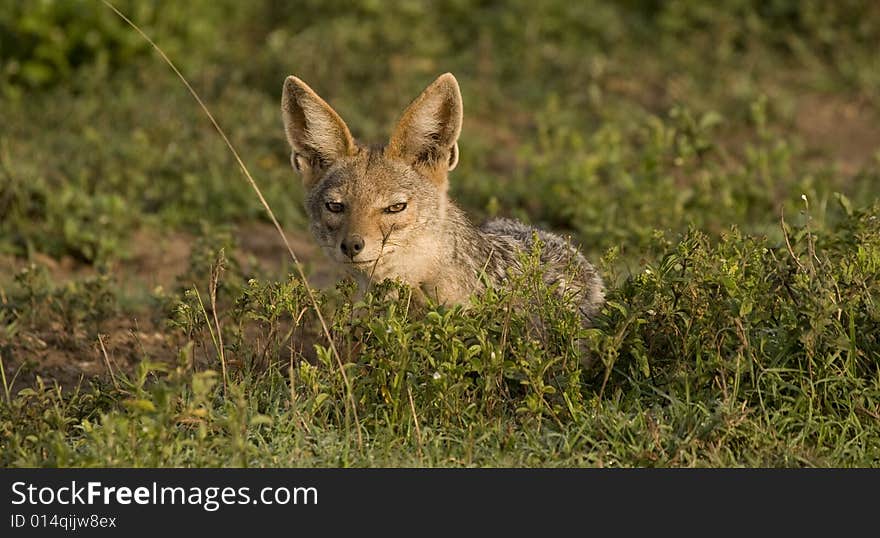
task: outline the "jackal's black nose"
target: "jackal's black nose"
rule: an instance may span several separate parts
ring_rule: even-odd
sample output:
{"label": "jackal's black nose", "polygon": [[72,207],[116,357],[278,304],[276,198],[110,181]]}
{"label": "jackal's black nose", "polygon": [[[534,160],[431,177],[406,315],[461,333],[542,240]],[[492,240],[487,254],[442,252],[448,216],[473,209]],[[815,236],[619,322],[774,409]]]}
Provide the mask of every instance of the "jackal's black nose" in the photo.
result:
{"label": "jackal's black nose", "polygon": [[353,258],[363,250],[364,246],[364,241],[362,237],[358,235],[351,235],[344,239],[341,244],[340,247],[343,253],[348,257]]}

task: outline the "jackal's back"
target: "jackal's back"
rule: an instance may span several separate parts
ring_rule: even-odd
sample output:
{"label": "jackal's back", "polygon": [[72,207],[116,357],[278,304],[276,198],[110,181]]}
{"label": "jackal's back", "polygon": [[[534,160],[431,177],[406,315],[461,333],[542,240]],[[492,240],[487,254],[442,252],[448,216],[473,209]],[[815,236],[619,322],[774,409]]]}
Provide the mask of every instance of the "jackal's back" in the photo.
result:
{"label": "jackal's back", "polygon": [[509,219],[493,219],[480,226],[480,233],[484,236],[492,251],[486,271],[498,285],[515,272],[522,271],[522,253],[532,252],[536,239],[540,244],[539,252],[542,272],[546,284],[557,286],[557,291],[577,305],[583,316],[590,320],[597,312],[604,301],[604,285],[597,271],[569,241],[555,234]]}

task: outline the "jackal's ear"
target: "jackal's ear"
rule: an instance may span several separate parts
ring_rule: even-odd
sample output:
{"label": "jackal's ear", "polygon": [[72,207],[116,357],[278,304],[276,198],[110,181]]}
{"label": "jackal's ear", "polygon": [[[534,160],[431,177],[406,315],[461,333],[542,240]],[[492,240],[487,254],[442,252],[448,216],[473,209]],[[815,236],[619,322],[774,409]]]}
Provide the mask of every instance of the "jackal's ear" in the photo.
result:
{"label": "jackal's ear", "polygon": [[289,76],[284,82],[282,101],[282,115],[285,131],[292,150],[291,162],[295,169],[302,174],[305,185],[309,187],[320,176],[320,172],[328,167],[339,158],[351,155],[355,152],[355,144],[348,128],[339,115],[305,83],[295,76]]}
{"label": "jackal's ear", "polygon": [[461,94],[457,80],[450,72],[440,76],[421,93],[405,110],[391,136],[387,152],[391,156],[404,159],[413,164],[425,165],[432,169],[445,172],[454,169],[458,161],[458,152],[457,141],[461,130],[463,110]]}

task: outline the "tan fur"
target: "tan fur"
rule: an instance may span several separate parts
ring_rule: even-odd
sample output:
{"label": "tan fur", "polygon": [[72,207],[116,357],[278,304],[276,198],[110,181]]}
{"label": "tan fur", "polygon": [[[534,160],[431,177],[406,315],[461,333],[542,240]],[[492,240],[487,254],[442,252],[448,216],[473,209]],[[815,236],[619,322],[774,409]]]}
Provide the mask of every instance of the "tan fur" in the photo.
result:
{"label": "tan fur", "polygon": [[575,248],[558,236],[505,219],[492,220],[479,228],[472,225],[462,211],[447,197],[448,173],[458,162],[458,142],[463,116],[462,98],[456,78],[447,72],[436,79],[405,109],[386,146],[366,146],[356,142],[344,122],[332,108],[301,80],[292,76],[285,81],[282,99],[282,114],[287,137],[292,150],[291,163],[302,174],[306,195],[306,207],[313,236],[331,259],[347,268],[364,283],[395,277],[443,304],[464,303],[470,295],[483,289],[485,281],[503,286],[512,272],[521,270],[519,252],[530,249],[536,237],[543,245],[541,256],[548,284],[557,284],[559,292],[572,299],[588,323],[605,299],[601,277]]}

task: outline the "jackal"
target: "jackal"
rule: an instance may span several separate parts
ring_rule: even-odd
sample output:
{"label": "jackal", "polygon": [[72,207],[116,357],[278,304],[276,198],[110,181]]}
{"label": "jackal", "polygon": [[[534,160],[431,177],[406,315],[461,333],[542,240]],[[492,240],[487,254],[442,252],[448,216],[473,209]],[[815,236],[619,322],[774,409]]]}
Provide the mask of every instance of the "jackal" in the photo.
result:
{"label": "jackal", "polygon": [[443,304],[460,304],[489,285],[504,286],[512,272],[522,271],[522,252],[531,250],[537,237],[541,244],[540,258],[545,279],[578,308],[587,325],[604,302],[604,287],[600,275],[578,250],[560,236],[508,219],[494,219],[477,228],[448,197],[448,173],[456,168],[459,155],[457,142],[462,127],[463,107],[458,82],[451,73],[442,74],[417,97],[402,114],[387,144],[370,146],[356,142],[342,118],[302,80],[290,75],[283,84],[282,119],[291,150],[291,164],[302,177],[306,194],[305,206],[314,238],[330,258],[350,270],[362,284],[396,277],[418,292]]}

